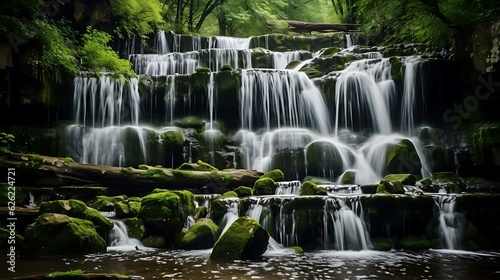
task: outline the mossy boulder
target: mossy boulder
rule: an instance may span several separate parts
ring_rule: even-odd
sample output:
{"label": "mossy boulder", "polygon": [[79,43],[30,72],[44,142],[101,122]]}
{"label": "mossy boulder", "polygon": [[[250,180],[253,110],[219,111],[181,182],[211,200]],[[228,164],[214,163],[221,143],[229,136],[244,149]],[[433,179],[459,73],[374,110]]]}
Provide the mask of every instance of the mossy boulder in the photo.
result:
{"label": "mossy boulder", "polygon": [[204,128],[206,123],[202,118],[195,116],[188,116],[176,121],[174,121],[174,125],[183,128],[190,128],[199,129],[197,130]]}
{"label": "mossy boulder", "polygon": [[356,175],[356,173],[357,172],[348,170],[349,171],[345,171],[340,177],[340,180],[341,184],[354,184]]}
{"label": "mossy boulder", "polygon": [[404,236],[404,237],[400,239],[397,243],[397,247],[408,250],[425,250],[431,248],[431,242],[427,239],[425,237],[419,236]]}
{"label": "mossy boulder", "polygon": [[103,195],[99,195],[101,196],[96,196],[94,201],[89,204],[89,207],[93,208],[100,211],[113,211],[115,203],[126,200],[128,196],[124,195],[121,195],[110,197]]}
{"label": "mossy boulder", "polygon": [[439,187],[440,188],[445,188],[448,193],[460,193],[466,190],[466,185],[463,180],[452,172],[436,172],[434,173],[433,173],[431,178],[432,184]]}
{"label": "mossy boulder", "polygon": [[266,252],[269,239],[269,233],[255,220],[248,217],[239,217],[218,240],[215,244],[212,252],[210,256],[211,259],[233,259],[231,260],[240,259],[256,259]]}
{"label": "mossy boulder", "polygon": [[472,138],[472,151],[474,156],[474,160],[479,164],[486,167],[490,172],[494,170],[499,170],[500,164],[500,123],[490,123],[481,126],[473,133]]}
{"label": "mossy boulder", "polygon": [[315,184],[315,183],[308,181],[307,181],[302,184],[301,193],[299,194],[304,196],[307,195],[327,195],[326,189]]}
{"label": "mossy boulder", "polygon": [[87,207],[84,202],[77,200],[72,199],[68,200],[60,200],[44,202],[40,204],[39,214],[50,213],[56,213],[68,215],[68,216],[82,219],[87,220],[93,223],[97,228],[100,233],[105,233],[113,228],[113,224],[105,217],[95,209]]}
{"label": "mossy boulder", "polygon": [[275,169],[266,173],[259,178],[269,178],[273,180],[274,182],[283,181],[284,179],[284,173],[279,169]]}
{"label": "mossy boulder", "polygon": [[253,195],[253,191],[252,188],[244,186],[241,186],[237,188],[233,191],[241,198],[244,197],[252,196]]}
{"label": "mossy boulder", "polygon": [[95,230],[93,223],[89,221],[77,218],[70,217],[67,215],[55,213],[44,213],[36,219],[34,223],[27,227],[25,238],[25,245],[22,251],[28,255],[79,255],[95,253],[104,253],[108,249],[105,241]]}
{"label": "mossy boulder", "polygon": [[344,168],[341,154],[337,147],[332,143],[328,141],[316,141],[307,146],[305,153],[307,165],[307,171],[308,175],[313,176],[324,176],[323,170],[327,170],[327,172],[333,172],[333,174],[341,174]]}
{"label": "mossy boulder", "polygon": [[381,180],[377,188],[376,193],[398,194],[403,194],[405,193],[404,188],[402,183],[398,181],[389,181],[384,179],[382,180]]}
{"label": "mossy boulder", "polygon": [[236,192],[232,191],[228,191],[226,192],[221,196],[224,198],[234,197],[238,197],[238,194]]}
{"label": "mossy boulder", "polygon": [[214,246],[219,228],[211,219],[201,218],[192,225],[187,231],[183,237],[181,242],[180,247],[184,249],[193,249],[191,250],[212,248]]}
{"label": "mossy boulder", "polygon": [[274,181],[270,178],[262,178],[256,181],[255,182],[253,188],[253,194],[256,195],[274,195],[275,193],[276,186]]}
{"label": "mossy boulder", "polygon": [[421,172],[421,162],[414,145],[410,140],[406,139],[401,139],[397,143],[389,145],[386,150],[386,156],[384,172],[386,174],[410,174],[419,175]]}
{"label": "mossy boulder", "polygon": [[416,176],[412,174],[389,174],[384,177],[383,180],[392,181],[397,181],[403,184],[404,185],[415,185],[416,181]]}
{"label": "mossy boulder", "polygon": [[173,242],[173,238],[177,233],[181,231],[188,216],[194,212],[194,197],[192,193],[188,191],[165,191],[163,192],[153,193],[142,198],[140,210],[138,216],[144,221],[147,231],[154,235],[160,235],[165,237],[167,242]]}
{"label": "mossy boulder", "polygon": [[129,218],[123,219],[123,221],[127,227],[128,234],[130,238],[141,239],[143,238],[146,232],[143,220],[136,217],[132,218]]}
{"label": "mossy boulder", "polygon": [[201,218],[206,218],[208,214],[208,208],[205,206],[200,206],[195,209],[194,214],[193,216],[195,220],[197,220]]}

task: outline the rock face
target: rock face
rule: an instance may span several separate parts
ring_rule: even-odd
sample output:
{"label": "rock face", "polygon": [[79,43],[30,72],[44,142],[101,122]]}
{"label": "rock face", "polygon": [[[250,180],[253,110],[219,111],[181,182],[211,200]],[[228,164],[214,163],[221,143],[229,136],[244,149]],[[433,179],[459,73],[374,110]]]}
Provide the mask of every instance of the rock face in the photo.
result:
{"label": "rock face", "polygon": [[267,249],[269,235],[267,231],[261,227],[257,221],[248,217],[241,217],[234,222],[215,244],[215,245],[210,258],[215,259],[258,259]]}
{"label": "rock face", "polygon": [[148,233],[165,237],[166,243],[173,242],[175,234],[179,233],[182,229],[187,217],[194,212],[194,197],[192,193],[188,191],[162,191],[164,192],[153,193],[142,198],[139,216],[144,222]]}
{"label": "rock face", "polygon": [[190,227],[184,235],[181,242],[180,247],[184,249],[205,249],[212,248],[215,243],[217,233],[219,228],[211,219],[201,218],[192,226]]}
{"label": "rock face", "polygon": [[99,232],[103,233],[107,232],[113,228],[113,224],[105,217],[96,210],[88,207],[83,202],[78,200],[71,199],[69,200],[60,200],[44,202],[40,205],[39,214],[50,213],[56,213],[68,215],[68,216],[82,219],[87,220],[91,222],[97,227]]}
{"label": "rock face", "polygon": [[37,218],[37,220],[26,229],[25,242],[23,253],[29,255],[74,255],[106,252],[107,248],[105,240],[97,233],[92,222],[77,218],[73,218],[63,214],[51,213],[46,213]]}

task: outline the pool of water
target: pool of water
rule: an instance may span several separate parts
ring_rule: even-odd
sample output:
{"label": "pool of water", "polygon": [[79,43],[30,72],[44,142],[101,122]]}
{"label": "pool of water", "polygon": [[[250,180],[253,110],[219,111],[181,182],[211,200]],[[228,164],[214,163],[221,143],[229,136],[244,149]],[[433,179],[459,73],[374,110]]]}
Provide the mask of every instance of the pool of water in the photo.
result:
{"label": "pool of water", "polygon": [[[336,279],[500,279],[500,251],[478,252],[453,251],[445,250],[409,251],[399,251],[393,250],[388,252],[368,251],[353,252],[337,251],[320,251],[295,254],[288,251],[267,252],[261,259],[254,261],[217,261],[209,259],[210,250],[193,251],[177,250],[135,250],[133,251],[111,251],[104,254],[97,254],[66,258],[57,257],[34,259],[18,259],[16,263],[16,273],[11,273],[4,268],[0,273],[1,279],[38,274],[47,274],[51,272],[81,269],[87,272],[102,273],[117,273],[142,276],[146,279]],[[1,262],[5,264],[6,256],[2,253]]]}

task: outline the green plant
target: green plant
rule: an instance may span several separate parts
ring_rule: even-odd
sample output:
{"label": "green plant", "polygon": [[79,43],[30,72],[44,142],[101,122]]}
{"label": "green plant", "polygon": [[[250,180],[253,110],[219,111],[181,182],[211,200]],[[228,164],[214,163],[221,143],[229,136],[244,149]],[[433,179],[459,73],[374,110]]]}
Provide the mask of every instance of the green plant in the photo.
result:
{"label": "green plant", "polygon": [[4,132],[1,132],[0,135],[0,154],[9,152],[11,147],[9,146],[15,142],[15,138],[12,134],[8,134]]}
{"label": "green plant", "polygon": [[52,279],[65,279],[68,277],[75,277],[82,276],[84,275],[84,271],[80,269],[76,269],[78,270],[72,270],[64,272],[54,272],[47,275],[47,278]]}

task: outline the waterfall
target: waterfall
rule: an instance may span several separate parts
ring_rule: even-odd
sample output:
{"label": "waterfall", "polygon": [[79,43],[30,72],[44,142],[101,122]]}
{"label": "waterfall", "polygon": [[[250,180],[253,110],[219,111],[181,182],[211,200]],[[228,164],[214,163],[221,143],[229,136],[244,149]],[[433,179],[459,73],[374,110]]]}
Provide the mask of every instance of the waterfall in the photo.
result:
{"label": "waterfall", "polygon": [[456,196],[446,195],[435,195],[433,196],[436,207],[438,210],[439,234],[441,245],[444,249],[461,250],[462,248],[462,234],[464,226],[465,219],[462,214],[455,212],[456,200]]}
{"label": "waterfall", "polygon": [[296,180],[295,181],[285,182],[276,182],[275,184],[276,186],[275,195],[300,195],[301,189],[301,182]]}
{"label": "waterfall", "polygon": [[[423,80],[421,76],[421,65],[419,57],[409,57],[404,60],[405,70],[403,96],[401,107],[402,116],[401,131],[410,136],[414,131],[417,115],[418,113],[423,114],[426,108],[418,108],[418,104],[425,104],[425,99],[423,85],[421,84]],[[416,94],[421,93],[420,99]]]}
{"label": "waterfall", "polygon": [[127,228],[124,222],[120,220],[110,219],[113,223],[113,227],[109,233],[107,237],[108,250],[119,251],[130,251],[138,249],[136,248],[144,249],[142,243],[137,239],[131,238],[129,237]]}
{"label": "waterfall", "polygon": [[219,236],[221,236],[226,232],[233,222],[237,220],[239,218],[238,209],[239,203],[239,199],[237,198],[225,198],[224,200],[226,203],[227,207],[227,211],[225,215],[224,215],[220,224],[219,226],[220,230],[221,228]]}
{"label": "waterfall", "polygon": [[156,49],[158,53],[163,53],[163,54],[171,52],[170,51],[168,45],[168,44],[164,30],[158,30],[157,34]]}

